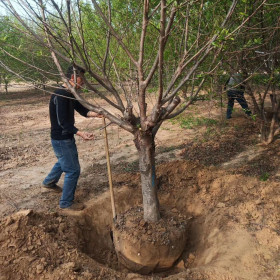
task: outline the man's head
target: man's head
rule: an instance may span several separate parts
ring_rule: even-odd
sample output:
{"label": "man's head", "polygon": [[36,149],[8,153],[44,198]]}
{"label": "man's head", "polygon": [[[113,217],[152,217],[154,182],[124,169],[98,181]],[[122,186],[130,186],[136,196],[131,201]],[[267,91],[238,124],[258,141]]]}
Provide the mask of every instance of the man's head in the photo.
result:
{"label": "man's head", "polygon": [[[67,72],[66,77],[68,78],[71,85],[76,87],[76,89],[79,89],[84,83],[83,74],[84,76],[85,70],[83,68],[76,66],[71,65],[68,69]],[[75,71],[76,73],[76,82],[75,79]]]}

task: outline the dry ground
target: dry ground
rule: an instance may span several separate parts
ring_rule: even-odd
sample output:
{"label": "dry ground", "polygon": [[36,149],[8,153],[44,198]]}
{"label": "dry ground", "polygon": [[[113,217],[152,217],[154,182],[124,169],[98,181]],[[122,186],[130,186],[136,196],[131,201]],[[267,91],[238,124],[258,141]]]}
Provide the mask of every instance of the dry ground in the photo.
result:
{"label": "dry ground", "polygon": [[[188,241],[183,254],[175,267],[167,272],[144,276],[126,270],[118,264],[110,236],[110,230],[112,223],[106,168],[103,131],[98,130],[102,125],[101,120],[90,120],[77,116],[77,127],[95,132],[97,138],[93,143],[77,139],[82,171],[76,194],[76,200],[85,202],[87,207],[81,214],[74,216],[64,216],[59,213],[58,206],[59,195],[42,189],[41,183],[55,161],[49,140],[48,95],[33,91],[25,92],[18,91],[0,95],[0,120],[1,128],[0,141],[1,175],[0,191],[0,279],[81,279],[177,279],[202,280],[245,279],[249,280],[280,279],[280,232],[279,139],[267,148],[258,144],[258,131],[255,123],[245,117],[239,109],[234,112],[233,117],[229,122],[220,122],[220,109],[216,108],[214,101],[199,102],[192,107],[183,118],[164,123],[157,137],[157,172],[159,180],[159,194],[162,210],[185,216],[188,230]],[[131,135],[111,125],[108,129],[113,177],[118,214],[134,206],[141,205],[141,194],[137,169],[137,155]],[[218,123],[206,122],[198,123],[198,118],[217,119]]]}

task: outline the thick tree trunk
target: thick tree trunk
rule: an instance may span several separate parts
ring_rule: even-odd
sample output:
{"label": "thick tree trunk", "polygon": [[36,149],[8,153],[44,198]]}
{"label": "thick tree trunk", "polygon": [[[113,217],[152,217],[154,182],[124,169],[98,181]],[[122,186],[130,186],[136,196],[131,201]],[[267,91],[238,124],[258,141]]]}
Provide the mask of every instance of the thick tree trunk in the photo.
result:
{"label": "thick tree trunk", "polygon": [[134,141],[139,154],[139,166],[141,177],[141,183],[143,200],[144,220],[147,221],[155,222],[160,219],[159,204],[157,194],[157,190],[155,182],[156,178],[155,177],[155,171],[153,170],[155,165],[155,150],[154,139],[151,131],[145,132],[138,130],[135,135],[135,139]]}

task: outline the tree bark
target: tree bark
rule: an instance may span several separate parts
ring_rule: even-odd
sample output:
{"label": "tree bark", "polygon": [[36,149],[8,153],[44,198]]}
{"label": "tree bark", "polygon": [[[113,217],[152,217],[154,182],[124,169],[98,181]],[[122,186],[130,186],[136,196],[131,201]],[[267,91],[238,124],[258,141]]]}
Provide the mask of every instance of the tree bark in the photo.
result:
{"label": "tree bark", "polygon": [[8,82],[9,84],[8,80],[4,80],[5,84],[5,91],[7,95],[8,93]]}
{"label": "tree bark", "polygon": [[135,134],[135,140],[134,138],[135,145],[138,151],[139,157],[139,168],[141,176],[141,182],[143,201],[144,219],[145,221],[154,222],[158,221],[160,218],[159,205],[159,201],[158,201],[156,184],[154,183],[156,179],[155,177],[155,173],[153,169],[155,165],[155,149],[154,138],[151,131],[146,131],[138,130]]}

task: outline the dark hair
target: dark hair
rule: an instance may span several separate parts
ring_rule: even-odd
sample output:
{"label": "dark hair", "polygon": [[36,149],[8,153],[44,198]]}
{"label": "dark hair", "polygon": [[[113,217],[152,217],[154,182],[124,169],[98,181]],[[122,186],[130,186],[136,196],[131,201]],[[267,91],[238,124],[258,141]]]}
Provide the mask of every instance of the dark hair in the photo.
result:
{"label": "dark hair", "polygon": [[70,65],[72,66],[69,66],[67,70],[66,77],[69,79],[71,79],[71,77],[74,73],[74,67],[76,71],[76,75],[79,76],[81,75],[79,74],[83,74],[85,73],[85,69],[84,69],[81,67],[74,65]]}

